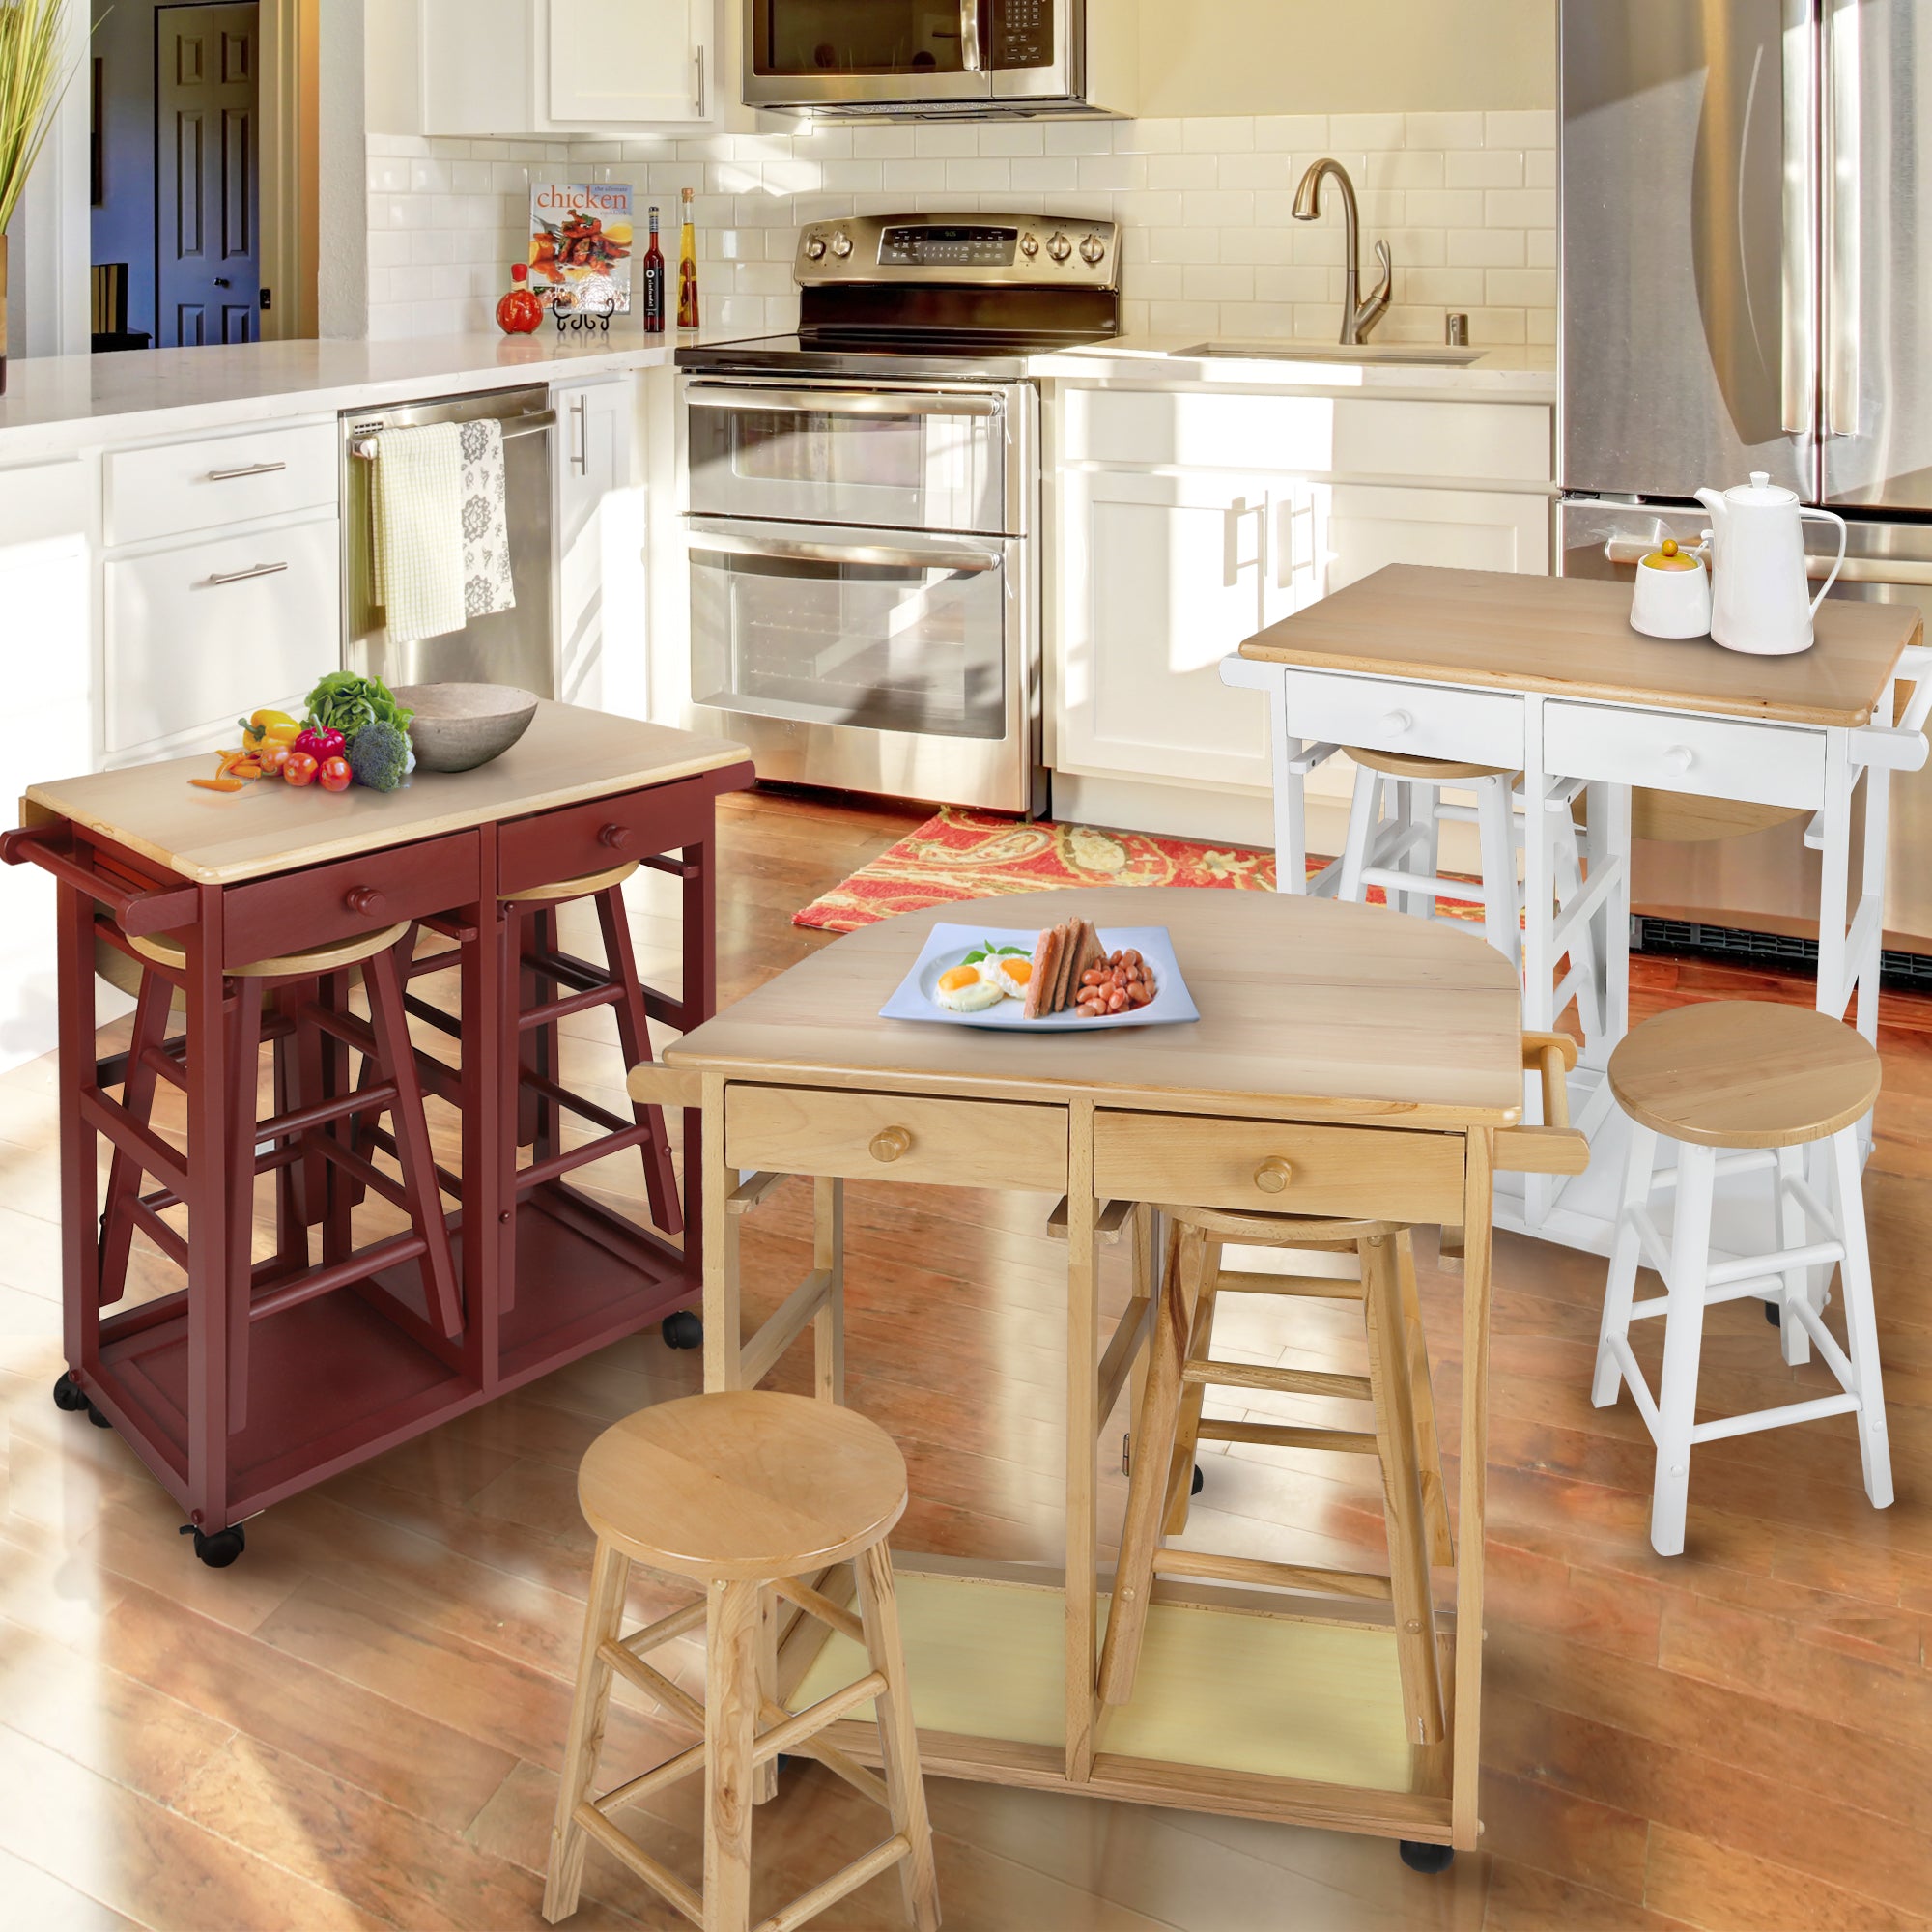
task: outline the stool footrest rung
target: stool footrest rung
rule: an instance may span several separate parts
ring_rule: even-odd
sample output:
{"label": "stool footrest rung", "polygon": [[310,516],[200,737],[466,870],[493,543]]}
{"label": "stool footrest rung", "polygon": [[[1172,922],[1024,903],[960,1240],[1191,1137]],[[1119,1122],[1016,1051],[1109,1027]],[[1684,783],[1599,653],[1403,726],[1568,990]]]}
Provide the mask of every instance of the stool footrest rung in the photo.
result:
{"label": "stool footrest rung", "polygon": [[701,1702],[630,1650],[624,1643],[608,1641],[598,1646],[600,1659],[638,1689],[701,1730],[703,1726],[703,1708]]}
{"label": "stool footrest rung", "polygon": [[863,1624],[859,1617],[814,1588],[794,1577],[775,1580],[772,1585],[775,1593],[864,1649],[867,1640]]}
{"label": "stool footrest rung", "polygon": [[1377,1455],[1380,1452],[1375,1434],[1293,1425],[1203,1418],[1196,1433],[1199,1439],[1260,1444],[1278,1448],[1330,1451],[1340,1453]]}
{"label": "stool footrest rung", "polygon": [[[890,1813],[892,1806],[891,1796],[882,1778],[862,1765],[842,1750],[827,1743],[821,1735],[799,1740],[792,1747],[801,1754],[811,1757],[845,1781],[865,1797]],[[793,1715],[768,1698],[761,1701],[761,1716],[768,1724],[783,1723]]]}
{"label": "stool footrest rung", "polygon": [[1369,1377],[1333,1372],[1305,1371],[1209,1359],[1186,1362],[1182,1370],[1182,1379],[1186,1384],[1233,1387],[1364,1401],[1372,1400],[1372,1385]]}
{"label": "stool footrest rung", "polygon": [[707,1619],[707,1605],[703,1597],[695,1602],[619,1639],[621,1645],[635,1657],[640,1657],[649,1651],[704,1626]]}
{"label": "stool footrest rung", "polygon": [[701,1769],[706,1757],[706,1744],[700,1741],[649,1771],[633,1777],[599,1797],[584,1801],[607,1819],[611,1811],[677,1782]]}
{"label": "stool footrest rung", "polygon": [[552,951],[524,954],[520,963],[526,969],[581,991],[599,989],[617,990],[617,984],[610,973],[575,955]]}
{"label": "stool footrest rung", "polygon": [[790,1751],[795,1745],[815,1735],[861,1704],[872,1700],[890,1688],[883,1672],[873,1670],[757,1736],[752,1756],[754,1766]]}
{"label": "stool footrest rung", "polygon": [[757,1923],[753,1932],[792,1932],[881,1872],[909,1856],[911,1845],[904,1833],[895,1833],[784,1907]]}
{"label": "stool footrest rung", "polygon": [[1223,1269],[1218,1278],[1218,1293],[1284,1295],[1314,1298],[1362,1301],[1365,1295],[1365,1286],[1359,1278],[1275,1274]]}
{"label": "stool footrest rung", "polygon": [[1392,1599],[1392,1579],[1385,1576],[1167,1548],[1155,1552],[1153,1567],[1155,1575],[1242,1584],[1265,1585],[1377,1601]]}
{"label": "stool footrest rung", "polygon": [[693,1924],[703,1926],[703,1904],[699,1893],[643,1851],[588,1801],[579,1804],[574,1814],[575,1822],[605,1849],[683,1914]]}
{"label": "stool footrest rung", "polygon": [[526,1009],[519,1016],[518,1025],[521,1032],[529,1032],[602,1007],[619,1004],[624,997],[622,988],[611,982],[602,986],[543,1003]]}
{"label": "stool footrest rung", "polygon": [[1690,1438],[1693,1445],[1834,1415],[1855,1412],[1861,1406],[1859,1395],[1847,1393],[1783,1405],[1693,1425]]}

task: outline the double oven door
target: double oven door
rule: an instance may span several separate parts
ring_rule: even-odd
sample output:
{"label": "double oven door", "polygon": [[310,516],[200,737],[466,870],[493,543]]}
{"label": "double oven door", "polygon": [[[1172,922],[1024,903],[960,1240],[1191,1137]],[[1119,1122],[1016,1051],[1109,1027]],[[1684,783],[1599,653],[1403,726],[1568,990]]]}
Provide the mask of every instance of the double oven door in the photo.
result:
{"label": "double oven door", "polygon": [[893,387],[703,377],[686,381],[692,696],[696,724],[748,743],[765,778],[1016,811],[1034,809],[1038,759],[1037,573],[1034,548],[1036,394],[1025,383]]}

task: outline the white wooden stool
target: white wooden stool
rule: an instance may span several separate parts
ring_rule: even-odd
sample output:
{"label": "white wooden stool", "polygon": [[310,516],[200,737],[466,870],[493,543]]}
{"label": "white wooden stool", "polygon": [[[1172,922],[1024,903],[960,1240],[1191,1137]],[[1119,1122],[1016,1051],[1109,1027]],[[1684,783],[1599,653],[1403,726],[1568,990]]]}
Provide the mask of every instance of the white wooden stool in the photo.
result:
{"label": "white wooden stool", "polygon": [[[879,1872],[897,1864],[906,1918],[921,1932],[937,1932],[941,1917],[887,1538],[908,1503],[906,1464],[892,1437],[863,1415],[833,1403],[768,1391],[743,1390],[683,1398],[640,1410],[606,1431],[587,1451],[579,1473],[579,1503],[597,1539],[590,1598],[550,1856],[543,1916],[554,1924],[577,1911],[587,1842],[596,1840],[704,1932],[745,1932],[750,1922],[752,1821],[761,1772],[782,1752],[813,1757],[889,1812],[892,1831],[881,1842],[759,1924],[758,1932],[791,1932]],[[796,1715],[765,1693],[760,1657],[771,1592],[865,1648],[872,1667],[853,1684]],[[613,1671],[702,1732],[702,1740],[657,1768],[595,1794]],[[704,1888],[701,1893],[643,1851],[611,1814],[687,1776],[705,1777]],[[699,1601],[626,1636],[621,1629],[632,1562],[701,1586]],[[706,1694],[702,1704],[642,1659],[652,1650],[700,1627],[707,1631]],[[816,1734],[869,1702],[879,1727],[883,1779]],[[844,1561],[854,1564],[858,1616],[804,1579]]]}
{"label": "white wooden stool", "polygon": [[[1592,1396],[1598,1407],[1612,1405],[1626,1381],[1657,1446],[1651,1541],[1661,1554],[1683,1552],[1690,1450],[1701,1442],[1841,1413],[1856,1413],[1865,1492],[1876,1508],[1890,1504],[1892,1492],[1861,1192],[1859,1125],[1875,1101],[1882,1081],[1877,1052],[1853,1029],[1813,1009],[1754,1002],[1702,1004],[1660,1014],[1630,1033],[1608,1061],[1609,1088],[1634,1125],[1605,1293]],[[1843,1392],[1700,1423],[1694,1420],[1704,1310],[1712,1304],[1751,1296],[1776,1298],[1790,1361],[1814,1344]],[[1760,1254],[1713,1263],[1711,1222],[1715,1177],[1752,1171],[1772,1174],[1772,1245]],[[1666,1317],[1662,1379],[1654,1400],[1627,1338],[1633,1318]],[[1825,1325],[1808,1285],[1815,1270],[1839,1269],[1848,1348],[1843,1350]],[[1667,1246],[1651,1214],[1652,1195],[1674,1186],[1674,1218]],[[1634,1302],[1634,1280],[1640,1264],[1663,1277],[1664,1294]],[[1821,1142],[1813,1179],[1827,1176],[1828,1203],[1805,1179],[1802,1149]],[[1660,1137],[1678,1144],[1675,1170],[1655,1170]]]}

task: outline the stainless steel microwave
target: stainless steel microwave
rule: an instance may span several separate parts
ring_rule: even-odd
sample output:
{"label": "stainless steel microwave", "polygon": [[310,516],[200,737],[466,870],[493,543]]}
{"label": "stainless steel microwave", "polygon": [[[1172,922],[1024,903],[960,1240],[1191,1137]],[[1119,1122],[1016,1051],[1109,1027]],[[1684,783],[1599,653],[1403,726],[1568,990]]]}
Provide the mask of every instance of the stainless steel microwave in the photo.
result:
{"label": "stainless steel microwave", "polygon": [[1131,114],[1137,106],[1137,0],[745,0],[744,101],[755,109],[845,117],[985,118],[991,115]]}

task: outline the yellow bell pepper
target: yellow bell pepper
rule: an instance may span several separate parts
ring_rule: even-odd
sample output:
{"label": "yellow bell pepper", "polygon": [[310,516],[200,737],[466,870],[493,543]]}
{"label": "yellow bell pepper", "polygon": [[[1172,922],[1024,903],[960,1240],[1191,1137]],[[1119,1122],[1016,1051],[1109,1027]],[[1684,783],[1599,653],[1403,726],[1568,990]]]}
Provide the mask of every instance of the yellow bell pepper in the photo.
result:
{"label": "yellow bell pepper", "polygon": [[248,751],[258,751],[267,743],[292,744],[304,727],[286,712],[265,708],[256,710],[246,721],[241,721],[243,748]]}

